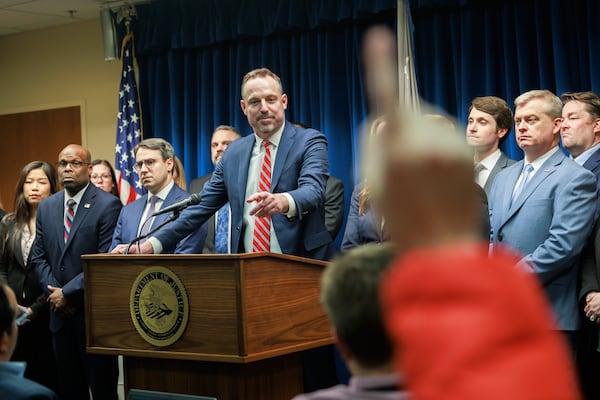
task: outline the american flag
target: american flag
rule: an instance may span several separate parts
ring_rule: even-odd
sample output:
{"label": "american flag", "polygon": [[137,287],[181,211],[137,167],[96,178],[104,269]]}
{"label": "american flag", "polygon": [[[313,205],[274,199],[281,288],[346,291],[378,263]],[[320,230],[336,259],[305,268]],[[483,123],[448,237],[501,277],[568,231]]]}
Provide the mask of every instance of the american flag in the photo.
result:
{"label": "american flag", "polygon": [[122,53],[122,73],[119,91],[119,106],[116,135],[115,160],[118,187],[122,204],[128,204],[140,196],[144,190],[137,173],[134,169],[135,159],[133,148],[142,140],[142,135],[138,94],[133,64],[133,35],[129,34],[123,38]]}

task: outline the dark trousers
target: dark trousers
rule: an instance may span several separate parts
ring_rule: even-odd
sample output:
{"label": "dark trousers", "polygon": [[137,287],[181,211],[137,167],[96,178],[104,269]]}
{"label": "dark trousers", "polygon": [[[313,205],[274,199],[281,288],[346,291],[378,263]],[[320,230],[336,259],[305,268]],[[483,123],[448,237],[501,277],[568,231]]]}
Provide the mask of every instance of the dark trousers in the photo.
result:
{"label": "dark trousers", "polygon": [[64,400],[84,400],[89,399],[89,391],[91,390],[94,400],[118,400],[117,389],[118,373],[117,356],[111,356],[87,354],[85,347],[85,329],[81,322],[71,319],[65,319],[63,326],[59,331],[53,334],[53,344],[56,356],[60,398]]}
{"label": "dark trousers", "polygon": [[577,369],[581,386],[585,399],[592,400],[600,399],[600,354],[597,350],[598,346],[598,326],[586,319],[582,318],[582,325],[578,336],[577,359]]}
{"label": "dark trousers", "polygon": [[328,345],[304,351],[303,356],[304,390],[306,393],[330,387],[338,384],[338,380],[336,376],[336,368],[334,358],[334,345]]}

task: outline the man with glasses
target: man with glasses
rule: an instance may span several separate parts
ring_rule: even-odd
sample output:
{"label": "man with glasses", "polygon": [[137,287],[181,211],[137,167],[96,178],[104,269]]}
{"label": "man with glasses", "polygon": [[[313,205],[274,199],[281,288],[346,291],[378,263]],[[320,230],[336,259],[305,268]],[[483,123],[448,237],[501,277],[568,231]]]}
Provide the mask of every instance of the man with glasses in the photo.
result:
{"label": "man with glasses", "polygon": [[[174,165],[174,150],[170,143],[160,138],[151,138],[142,141],[133,148],[136,159],[135,168],[143,185],[148,193],[122,209],[112,238],[111,251],[118,253],[123,253],[129,243],[137,237],[147,234],[155,227],[160,226],[169,216],[168,212],[152,218],[152,214],[163,208],[185,199],[189,196],[187,192],[177,186],[173,181],[172,172]],[[203,225],[178,243],[172,248],[164,249],[164,253],[185,253],[190,254],[201,253],[206,235],[206,225]]]}
{"label": "man with glasses", "polygon": [[50,306],[50,327],[56,357],[60,397],[65,400],[75,400],[88,399],[90,389],[95,399],[117,399],[117,360],[115,356],[86,354],[84,310],[84,281],[81,255],[103,253],[108,251],[121,206],[118,198],[90,184],[91,156],[88,150],[77,144],[70,144],[59,153],[57,166],[59,177],[64,189],[47,198],[39,206],[36,223],[36,238],[32,251],[32,262],[43,289],[47,292]]}
{"label": "man with glasses", "polygon": [[54,392],[47,388],[33,381],[23,377],[26,365],[22,362],[10,362],[11,358],[16,346],[18,334],[19,316],[23,314],[19,307],[14,293],[5,281],[0,278],[0,392],[3,398],[15,400],[28,399],[52,400],[58,398]]}

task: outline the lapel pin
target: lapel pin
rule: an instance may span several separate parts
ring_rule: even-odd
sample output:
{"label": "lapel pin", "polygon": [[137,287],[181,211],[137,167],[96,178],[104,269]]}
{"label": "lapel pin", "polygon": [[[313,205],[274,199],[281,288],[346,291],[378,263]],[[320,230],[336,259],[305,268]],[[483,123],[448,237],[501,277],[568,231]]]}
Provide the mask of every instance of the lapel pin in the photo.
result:
{"label": "lapel pin", "polygon": [[85,203],[84,208],[89,209],[91,206],[89,203]]}
{"label": "lapel pin", "polygon": [[548,168],[544,169],[544,172],[547,173],[551,172],[551,168]]}

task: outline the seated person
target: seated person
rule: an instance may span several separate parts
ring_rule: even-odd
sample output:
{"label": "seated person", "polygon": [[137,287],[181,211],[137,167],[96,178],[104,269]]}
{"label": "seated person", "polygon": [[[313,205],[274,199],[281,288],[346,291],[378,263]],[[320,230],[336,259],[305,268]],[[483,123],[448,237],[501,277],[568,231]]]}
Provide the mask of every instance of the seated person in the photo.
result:
{"label": "seated person", "polygon": [[[9,361],[16,346],[18,334],[17,317],[19,314],[19,310],[15,294],[5,281],[0,279],[0,392],[3,399],[18,400],[36,399],[43,400],[47,399],[52,400],[58,399],[57,395],[49,389],[35,382],[23,377],[26,366],[24,362],[11,362]],[[54,366],[47,366],[51,368]]]}
{"label": "seated person", "polygon": [[408,395],[400,389],[402,383],[400,374],[394,373],[391,359],[392,349],[380,317],[378,288],[381,277],[395,257],[396,252],[391,245],[368,244],[353,249],[335,259],[325,270],[322,277],[321,292],[321,300],[332,324],[336,343],[352,374],[349,385],[340,385],[310,393],[296,396],[293,400],[372,399],[408,399]]}

